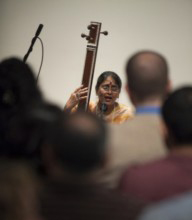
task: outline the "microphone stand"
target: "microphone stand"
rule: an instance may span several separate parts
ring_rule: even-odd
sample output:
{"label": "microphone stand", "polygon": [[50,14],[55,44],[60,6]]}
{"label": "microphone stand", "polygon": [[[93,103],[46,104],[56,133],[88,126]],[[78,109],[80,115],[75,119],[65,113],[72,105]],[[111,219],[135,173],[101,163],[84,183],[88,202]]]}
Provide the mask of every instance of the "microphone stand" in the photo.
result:
{"label": "microphone stand", "polygon": [[40,24],[36,32],[34,37],[33,38],[31,42],[31,44],[28,50],[23,59],[23,62],[26,63],[28,57],[31,52],[32,52],[33,48],[34,45],[37,39],[40,34],[43,27],[43,26],[44,25]]}

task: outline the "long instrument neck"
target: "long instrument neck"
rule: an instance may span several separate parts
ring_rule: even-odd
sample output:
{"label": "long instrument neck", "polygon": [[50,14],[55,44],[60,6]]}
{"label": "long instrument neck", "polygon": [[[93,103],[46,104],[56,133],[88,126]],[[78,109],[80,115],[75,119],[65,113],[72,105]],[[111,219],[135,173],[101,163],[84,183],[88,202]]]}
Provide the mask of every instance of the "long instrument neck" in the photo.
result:
{"label": "long instrument neck", "polygon": [[78,110],[80,110],[87,111],[88,109],[91,93],[93,79],[95,67],[97,53],[99,42],[100,33],[101,27],[101,23],[96,22],[92,22],[91,25],[89,40],[89,42],[87,46],[86,54],[85,63],[82,81],[82,85],[85,87],[88,87],[88,94],[86,99],[85,100],[81,100],[78,105]]}

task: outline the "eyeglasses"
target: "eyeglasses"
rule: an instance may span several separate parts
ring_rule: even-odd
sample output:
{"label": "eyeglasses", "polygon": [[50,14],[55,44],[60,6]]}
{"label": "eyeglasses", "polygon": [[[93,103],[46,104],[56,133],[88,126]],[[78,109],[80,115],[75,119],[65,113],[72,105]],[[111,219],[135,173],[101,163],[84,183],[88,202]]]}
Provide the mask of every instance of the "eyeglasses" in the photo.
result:
{"label": "eyeglasses", "polygon": [[107,91],[107,93],[110,89],[112,93],[113,92],[119,92],[119,90],[118,86],[113,85],[115,86],[111,85],[113,86],[106,85],[102,85],[104,86],[101,86],[103,90]]}

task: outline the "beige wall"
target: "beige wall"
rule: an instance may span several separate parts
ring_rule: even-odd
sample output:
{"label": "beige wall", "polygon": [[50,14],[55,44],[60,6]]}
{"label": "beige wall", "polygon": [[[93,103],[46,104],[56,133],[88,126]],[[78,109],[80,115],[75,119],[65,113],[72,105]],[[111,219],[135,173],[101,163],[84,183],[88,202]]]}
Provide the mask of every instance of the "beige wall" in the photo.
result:
{"label": "beige wall", "polygon": [[[54,101],[62,107],[73,90],[80,85],[83,71],[86,47],[86,41],[80,37],[81,32],[86,32],[86,27],[90,21],[98,21],[103,23],[103,30],[108,30],[109,34],[107,37],[101,36],[95,72],[95,80],[102,71],[111,70],[117,72],[125,82],[124,69],[125,62],[130,55],[136,51],[142,49],[150,49],[158,51],[165,55],[168,60],[170,67],[170,71],[174,86],[178,86],[187,83],[192,83],[192,0],[85,0],[17,0],[0,0],[0,59],[11,56],[18,56],[22,58],[26,52],[34,35],[37,28],[40,23],[44,24],[44,28],[40,36],[44,43],[45,51],[45,55],[39,83],[45,95],[49,100]],[[28,61],[33,67],[36,72],[39,68],[41,53],[40,43],[37,41]],[[123,89],[119,102],[128,103],[128,99]],[[92,99],[97,99],[93,90]]]}

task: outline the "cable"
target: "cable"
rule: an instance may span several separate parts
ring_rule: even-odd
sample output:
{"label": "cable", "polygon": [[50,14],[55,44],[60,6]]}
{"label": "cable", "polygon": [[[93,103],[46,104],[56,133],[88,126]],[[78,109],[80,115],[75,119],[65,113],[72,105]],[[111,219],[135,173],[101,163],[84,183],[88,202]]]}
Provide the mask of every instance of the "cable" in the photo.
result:
{"label": "cable", "polygon": [[40,65],[37,77],[36,82],[38,82],[38,80],[42,66],[44,57],[44,49],[43,42],[40,37],[36,37],[40,40],[42,51],[41,61]]}

